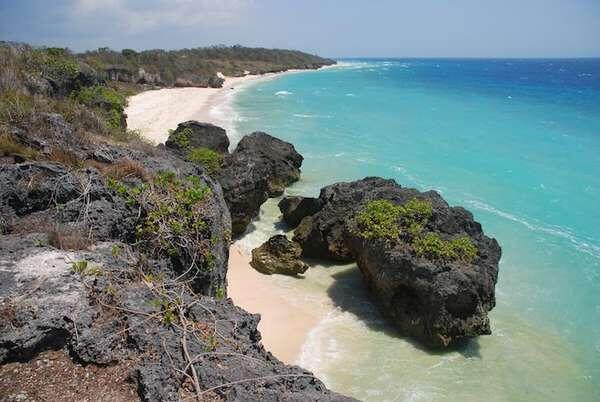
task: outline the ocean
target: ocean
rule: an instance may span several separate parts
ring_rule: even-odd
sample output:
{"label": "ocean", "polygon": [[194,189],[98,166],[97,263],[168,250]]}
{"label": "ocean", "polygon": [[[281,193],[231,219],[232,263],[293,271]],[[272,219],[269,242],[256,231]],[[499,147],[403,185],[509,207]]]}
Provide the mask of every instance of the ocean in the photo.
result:
{"label": "ocean", "polygon": [[[357,267],[314,263],[303,279],[277,278],[278,290],[291,300],[320,312],[323,319],[310,333],[297,363],[319,375],[331,389],[368,401],[597,401],[600,397],[600,59],[549,60],[405,59],[371,59],[367,60],[343,60],[335,67],[311,72],[291,73],[237,91],[227,107],[231,117],[230,135],[234,140],[251,131],[264,131],[293,143],[304,158],[301,181],[286,190],[288,194],[316,196],[323,185],[375,175],[394,179],[403,186],[440,192],[451,205],[461,205],[472,211],[488,236],[495,237],[503,247],[495,309],[490,313],[493,335],[476,338],[460,349],[433,353],[401,336],[382,319],[363,288]],[[267,201],[250,233],[239,242],[247,248],[254,248],[280,228],[276,200]]]}

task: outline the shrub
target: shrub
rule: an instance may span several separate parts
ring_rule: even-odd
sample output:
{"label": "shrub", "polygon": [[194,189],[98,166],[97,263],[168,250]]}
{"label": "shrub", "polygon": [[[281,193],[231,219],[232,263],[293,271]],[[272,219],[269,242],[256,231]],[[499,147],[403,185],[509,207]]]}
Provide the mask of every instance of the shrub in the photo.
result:
{"label": "shrub", "polygon": [[380,238],[394,239],[399,237],[402,232],[408,233],[412,238],[419,236],[424,226],[432,215],[432,207],[429,201],[414,198],[401,205],[397,205],[388,200],[374,200],[367,202],[357,217],[357,221],[361,230],[360,234],[367,239]]}
{"label": "shrub", "polygon": [[423,230],[434,213],[430,201],[414,198],[401,205],[397,205],[388,200],[374,200],[366,203],[356,218],[359,230],[359,235],[366,239],[382,238],[383,239],[394,240],[403,235],[418,256],[424,257],[436,260],[462,260],[468,262],[472,261],[477,255],[477,248],[468,236],[461,236],[451,240],[444,240],[436,233],[429,233],[423,237]]}
{"label": "shrub", "polygon": [[197,148],[194,148],[188,152],[188,158],[191,162],[198,163],[202,164],[205,168],[209,174],[215,173],[220,169],[223,162],[223,155],[213,150],[206,148],[201,147]]}
{"label": "shrub", "polygon": [[59,163],[65,166],[70,167],[74,169],[78,169],[82,167],[83,163],[76,154],[66,149],[59,148],[55,147],[54,149],[53,147],[48,157],[49,160]]}
{"label": "shrub", "polygon": [[400,233],[400,229],[398,221],[401,215],[401,208],[397,205],[388,200],[374,200],[366,203],[362,210],[357,217],[357,221],[361,230],[360,235],[367,239],[379,238],[394,239],[398,237]]}
{"label": "shrub", "polygon": [[429,233],[423,238],[417,239],[414,243],[414,247],[415,253],[419,256],[437,260],[443,260],[447,261],[460,260],[470,262],[477,256],[477,249],[468,236],[463,236],[450,240],[444,240],[436,233]]}
{"label": "shrub", "polygon": [[86,106],[102,110],[108,127],[113,129],[117,129],[121,127],[122,116],[126,105],[126,97],[115,89],[105,86],[97,85],[90,87],[85,87],[73,95],[75,99]]}

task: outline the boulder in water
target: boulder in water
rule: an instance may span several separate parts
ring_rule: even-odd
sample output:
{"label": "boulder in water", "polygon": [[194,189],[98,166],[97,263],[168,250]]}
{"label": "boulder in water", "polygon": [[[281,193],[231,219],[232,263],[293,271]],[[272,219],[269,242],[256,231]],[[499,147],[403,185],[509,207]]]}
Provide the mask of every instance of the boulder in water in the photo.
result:
{"label": "boulder in water", "polygon": [[261,273],[268,274],[273,274],[296,275],[304,273],[308,269],[308,265],[299,260],[301,253],[301,248],[297,243],[289,241],[284,235],[275,235],[262,245],[252,251],[252,257],[251,266]]}

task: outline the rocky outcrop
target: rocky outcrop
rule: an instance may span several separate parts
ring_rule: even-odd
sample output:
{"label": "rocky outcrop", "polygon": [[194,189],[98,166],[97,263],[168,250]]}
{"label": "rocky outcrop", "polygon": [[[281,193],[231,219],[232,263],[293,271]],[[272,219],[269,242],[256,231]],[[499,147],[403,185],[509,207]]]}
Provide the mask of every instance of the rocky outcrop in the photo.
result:
{"label": "rocky outcrop", "polygon": [[300,176],[300,168],[303,159],[291,144],[261,132],[256,132],[243,137],[233,153],[225,157],[224,164],[215,176],[223,188],[223,192],[232,217],[232,231],[235,236],[243,233],[253,218],[258,215],[259,207],[270,197],[274,197],[282,194],[286,186],[298,180]]}
{"label": "rocky outcrop", "polygon": [[[140,399],[147,401],[174,401],[194,398],[195,388],[183,373],[196,373],[201,400],[252,401],[352,401],[330,391],[310,373],[297,367],[285,366],[262,348],[257,325],[260,318],[235,307],[230,301],[195,295],[173,280],[173,271],[167,260],[147,260],[123,243],[101,243],[87,251],[67,252],[46,246],[44,235],[32,234],[24,237],[11,235],[0,237],[0,305],[3,313],[0,317],[0,364],[16,361],[26,361],[46,350],[66,349],[73,358],[83,363],[102,366],[126,363],[130,366],[129,381],[136,383]],[[128,373],[124,372],[119,380],[126,381]]]}
{"label": "rocky outcrop", "polygon": [[261,273],[270,275],[275,274],[291,275],[293,276],[304,273],[308,269],[308,265],[300,260],[301,250],[299,244],[289,241],[285,235],[277,235],[272,237],[261,246],[252,250],[252,255],[251,266]]}
{"label": "rocky outcrop", "polygon": [[283,220],[289,227],[294,228],[299,225],[303,218],[314,214],[319,211],[321,207],[321,203],[319,198],[305,197],[294,196],[292,197],[284,197],[278,204],[278,206],[283,215]]}
{"label": "rocky outcrop", "polygon": [[[201,166],[183,160],[165,146],[146,152],[112,144],[61,140],[59,134],[48,141],[36,131],[21,131],[10,138],[36,150],[45,161],[0,164],[0,366],[15,362],[26,365],[45,351],[56,350],[82,364],[99,368],[112,367],[113,383],[133,382],[138,398],[145,401],[172,401],[192,399],[236,401],[349,401],[353,400],[330,391],[310,373],[298,367],[284,365],[263,348],[257,326],[260,318],[236,307],[226,297],[226,281],[230,220],[220,185],[205,173]],[[73,155],[72,164],[64,164],[65,155],[51,156],[56,148]],[[44,378],[36,378],[39,387],[50,383]]]}
{"label": "rocky outcrop", "polygon": [[[496,240],[485,236],[479,223],[473,220],[473,215],[461,207],[450,207],[437,192],[430,191],[422,193],[416,190],[403,188],[392,180],[377,178],[367,178],[354,182],[333,184],[322,189],[319,197],[322,207],[318,212],[303,219],[295,232],[294,240],[301,244],[304,255],[338,261],[356,260],[365,282],[384,315],[394,323],[401,333],[434,348],[445,347],[461,339],[491,333],[487,314],[495,305],[495,287],[501,250]],[[356,217],[370,200],[388,200],[394,209],[416,199],[422,201],[431,207],[425,220],[416,226],[401,227],[403,217],[391,221],[398,233],[388,239],[365,234]],[[472,258],[462,258],[447,247],[451,239],[461,239],[476,251]]]}
{"label": "rocky outcrop", "polygon": [[170,134],[165,144],[168,147],[180,151],[184,151],[195,148],[207,148],[225,155],[228,151],[229,145],[229,140],[224,129],[209,123],[203,123],[191,120],[178,124],[177,129]]}

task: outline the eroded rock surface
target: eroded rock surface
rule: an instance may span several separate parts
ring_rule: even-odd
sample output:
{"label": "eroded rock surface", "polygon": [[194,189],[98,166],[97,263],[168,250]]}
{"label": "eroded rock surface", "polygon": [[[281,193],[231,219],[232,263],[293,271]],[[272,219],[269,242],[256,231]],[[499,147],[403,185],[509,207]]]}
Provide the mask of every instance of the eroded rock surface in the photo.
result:
{"label": "eroded rock surface", "polygon": [[299,244],[289,241],[285,235],[275,235],[258,248],[252,250],[252,255],[251,266],[261,273],[268,274],[281,274],[294,276],[303,273],[308,269],[308,265],[300,260],[301,250]]}
{"label": "eroded rock surface", "polygon": [[[491,333],[489,321],[487,314],[495,305],[495,288],[501,251],[497,241],[485,236],[479,223],[474,221],[471,213],[461,207],[450,207],[436,191],[420,192],[414,189],[401,188],[395,181],[372,177],[353,182],[333,184],[322,189],[319,199],[322,204],[321,209],[311,216],[305,217],[295,231],[294,240],[301,244],[304,255],[338,261],[356,261],[363,275],[364,280],[380,307],[383,314],[395,324],[402,334],[412,337],[431,347],[444,347],[460,339]],[[421,254],[414,240],[401,230],[397,238],[367,238],[362,234],[356,218],[367,202],[373,200],[389,200],[394,205],[401,206],[414,199],[422,200],[431,206],[431,214],[419,232],[418,238],[439,239],[432,247],[443,241],[461,238],[476,248],[476,255],[473,259],[439,258]]]}
{"label": "eroded rock surface", "polygon": [[[104,384],[109,379],[123,386],[115,395],[125,395],[134,390],[143,401],[214,400],[237,401],[348,401],[353,400],[330,391],[310,373],[298,367],[284,365],[263,348],[257,328],[259,316],[250,314],[235,306],[227,298],[226,276],[231,222],[220,185],[198,165],[183,160],[168,148],[126,147],[107,142],[70,141],[61,135],[43,137],[43,132],[21,130],[11,139],[39,151],[39,158],[53,161],[3,162],[0,170],[0,365],[12,364],[35,373],[53,373],[54,368],[30,368],[38,355],[55,350],[88,367],[112,367],[116,370],[97,370]],[[52,380],[37,377],[34,383],[40,387],[51,386]],[[62,159],[51,155],[60,148]],[[73,157],[64,164],[66,151]],[[132,388],[124,387],[128,381],[134,384]]]}
{"label": "eroded rock surface", "polygon": [[224,129],[209,123],[203,123],[191,120],[185,122],[179,123],[175,131],[170,134],[168,139],[165,144],[167,147],[175,149],[179,151],[183,151],[195,148],[207,148],[220,153],[224,154],[228,152],[229,144],[229,140]]}
{"label": "eroded rock surface", "polygon": [[244,137],[233,152],[225,158],[224,165],[215,176],[223,188],[224,195],[231,214],[233,235],[238,235],[243,233],[253,218],[258,215],[259,208],[268,198],[281,195],[285,187],[300,179],[300,168],[303,159],[291,144],[261,132],[256,132]]}
{"label": "eroded rock surface", "polygon": [[278,206],[283,215],[283,221],[292,228],[298,227],[303,218],[314,214],[321,209],[321,202],[319,198],[292,196],[290,197],[284,197],[278,204]]}

